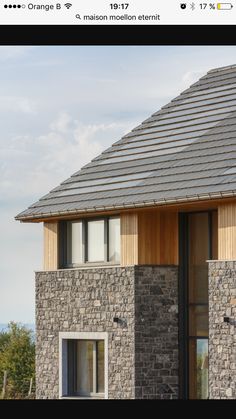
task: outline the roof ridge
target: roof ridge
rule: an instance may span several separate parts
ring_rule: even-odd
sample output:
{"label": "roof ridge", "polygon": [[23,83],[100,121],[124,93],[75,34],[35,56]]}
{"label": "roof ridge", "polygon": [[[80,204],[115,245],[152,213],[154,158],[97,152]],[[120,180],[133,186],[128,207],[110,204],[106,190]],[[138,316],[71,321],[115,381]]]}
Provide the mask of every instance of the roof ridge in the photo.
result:
{"label": "roof ridge", "polygon": [[226,69],[236,68],[236,64],[233,64],[231,65],[220,67],[215,68],[208,71],[207,74],[214,73],[214,72],[218,72],[222,71]]}

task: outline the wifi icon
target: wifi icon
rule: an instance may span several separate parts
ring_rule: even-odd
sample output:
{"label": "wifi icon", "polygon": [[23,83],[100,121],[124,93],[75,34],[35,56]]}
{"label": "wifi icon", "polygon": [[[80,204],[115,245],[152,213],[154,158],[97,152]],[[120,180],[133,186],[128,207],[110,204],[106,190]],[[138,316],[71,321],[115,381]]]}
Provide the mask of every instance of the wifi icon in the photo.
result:
{"label": "wifi icon", "polygon": [[71,6],[72,8],[72,4],[71,3],[67,3],[63,5],[69,10],[70,8]]}

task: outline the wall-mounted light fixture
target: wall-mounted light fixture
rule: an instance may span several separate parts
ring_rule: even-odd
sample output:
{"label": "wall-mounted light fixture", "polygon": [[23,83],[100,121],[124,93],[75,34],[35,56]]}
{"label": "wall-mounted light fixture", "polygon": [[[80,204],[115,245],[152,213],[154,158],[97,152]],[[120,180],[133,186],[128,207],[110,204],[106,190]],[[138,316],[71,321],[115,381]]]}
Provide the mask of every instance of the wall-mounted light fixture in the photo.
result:
{"label": "wall-mounted light fixture", "polygon": [[126,326],[127,328],[127,323],[126,319],[122,319],[118,317],[114,317],[113,320],[113,322],[118,324],[125,328]]}
{"label": "wall-mounted light fixture", "polygon": [[224,316],[224,322],[229,324],[232,325],[236,326],[236,320],[231,318],[227,316]]}

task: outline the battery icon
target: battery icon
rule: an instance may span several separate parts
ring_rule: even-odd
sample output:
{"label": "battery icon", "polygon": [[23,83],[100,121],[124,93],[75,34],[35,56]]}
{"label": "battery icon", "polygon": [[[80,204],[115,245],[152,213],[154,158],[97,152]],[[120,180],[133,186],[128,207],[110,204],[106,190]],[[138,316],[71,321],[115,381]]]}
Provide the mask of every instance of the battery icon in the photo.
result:
{"label": "battery icon", "polygon": [[231,10],[233,7],[234,6],[230,3],[217,3],[217,9],[220,10]]}

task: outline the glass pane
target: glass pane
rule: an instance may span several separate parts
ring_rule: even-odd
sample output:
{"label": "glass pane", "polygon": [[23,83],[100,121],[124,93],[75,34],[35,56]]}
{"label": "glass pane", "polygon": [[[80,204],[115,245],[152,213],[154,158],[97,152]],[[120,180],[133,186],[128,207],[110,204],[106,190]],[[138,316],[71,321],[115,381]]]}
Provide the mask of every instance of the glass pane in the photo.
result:
{"label": "glass pane", "polygon": [[104,373],[105,375],[104,366],[104,341],[98,341],[97,344],[97,392],[100,393],[104,393]]}
{"label": "glass pane", "polygon": [[109,219],[109,261],[114,262],[119,262],[120,260],[120,219],[118,218],[113,218]]}
{"label": "glass pane", "polygon": [[190,244],[189,249],[189,303],[208,303],[208,266],[206,261],[209,257],[209,234],[208,213],[200,213],[198,214],[194,214],[189,216],[189,240]]}
{"label": "glass pane", "polygon": [[105,259],[104,233],[104,220],[100,220],[98,221],[92,221],[88,222],[88,261],[91,262],[104,261]]}
{"label": "glass pane", "polygon": [[77,392],[82,395],[89,394],[93,392],[93,351],[94,343],[91,341],[78,341],[77,344]]}
{"label": "glass pane", "polygon": [[206,263],[203,264],[193,265],[189,266],[189,299],[190,303],[207,303],[208,295],[208,280],[205,279],[208,278],[208,267]]}
{"label": "glass pane", "polygon": [[67,222],[67,265],[82,263],[83,262],[82,253],[82,222],[78,222],[77,221],[73,222]]}
{"label": "glass pane", "polygon": [[208,310],[208,306],[190,306],[189,309],[189,335],[192,336],[208,336],[208,319],[209,315]]}
{"label": "glass pane", "polygon": [[189,346],[189,376],[190,386],[189,384],[190,399],[208,399],[208,339],[191,339]]}

